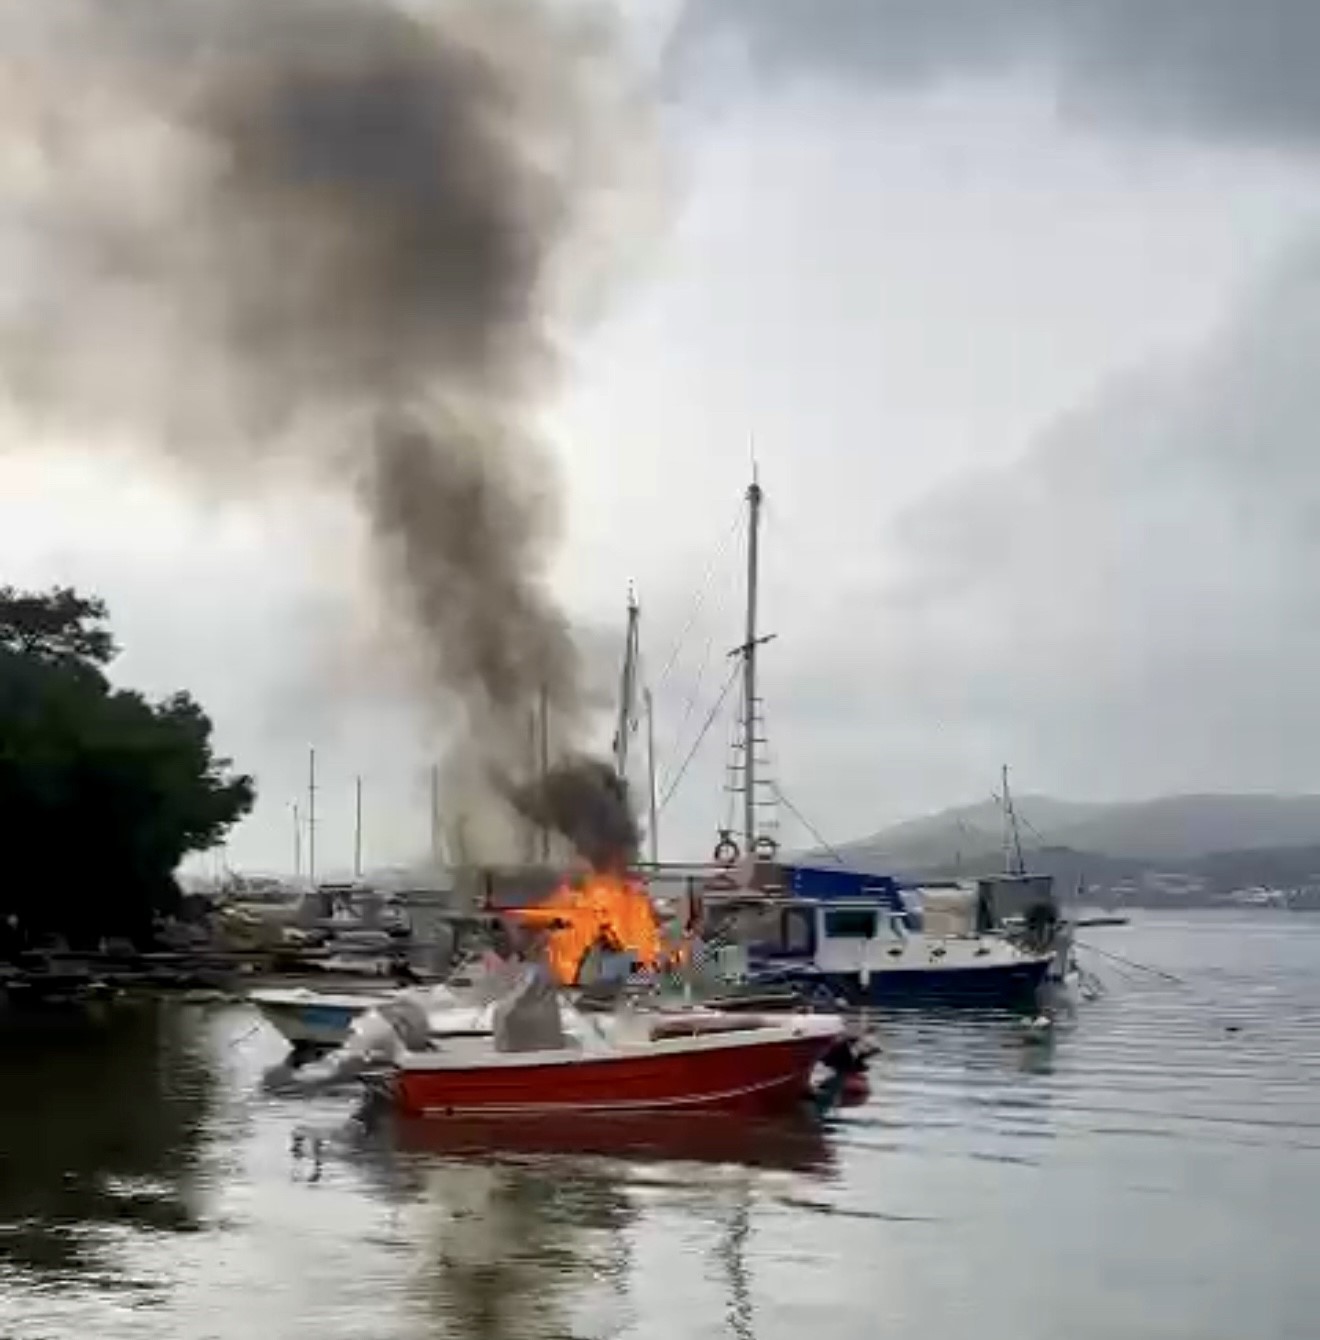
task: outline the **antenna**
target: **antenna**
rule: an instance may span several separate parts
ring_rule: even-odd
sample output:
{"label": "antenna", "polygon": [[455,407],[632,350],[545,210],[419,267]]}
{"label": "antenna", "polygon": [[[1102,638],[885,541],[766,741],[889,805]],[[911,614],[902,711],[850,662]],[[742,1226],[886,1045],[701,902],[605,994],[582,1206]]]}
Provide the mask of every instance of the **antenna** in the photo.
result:
{"label": "antenna", "polygon": [[354,876],[356,880],[361,880],[363,871],[362,864],[362,779],[360,775],[355,778],[355,819],[354,842]]}

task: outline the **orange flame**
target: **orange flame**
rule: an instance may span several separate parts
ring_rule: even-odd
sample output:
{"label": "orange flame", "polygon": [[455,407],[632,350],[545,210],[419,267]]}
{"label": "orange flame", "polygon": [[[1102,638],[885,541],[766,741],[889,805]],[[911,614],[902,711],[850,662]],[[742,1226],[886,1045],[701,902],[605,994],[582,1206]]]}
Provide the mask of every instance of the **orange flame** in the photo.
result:
{"label": "orange flame", "polygon": [[660,962],[663,950],[661,927],[655,908],[641,886],[623,877],[595,873],[579,884],[562,884],[546,901],[534,908],[521,909],[511,914],[525,926],[546,930],[545,955],[547,965],[558,984],[569,985],[576,983],[583,959],[595,943],[616,952],[630,952],[644,967],[653,968]]}

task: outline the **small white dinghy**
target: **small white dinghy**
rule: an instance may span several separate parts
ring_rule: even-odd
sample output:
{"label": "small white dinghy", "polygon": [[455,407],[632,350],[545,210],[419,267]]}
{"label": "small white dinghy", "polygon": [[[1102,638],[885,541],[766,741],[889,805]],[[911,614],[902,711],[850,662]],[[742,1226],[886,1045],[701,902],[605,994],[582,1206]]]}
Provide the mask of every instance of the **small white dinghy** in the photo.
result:
{"label": "small white dinghy", "polygon": [[345,1044],[357,1020],[406,993],[421,1001],[435,1033],[440,1036],[490,1032],[489,1006],[502,990],[502,974],[507,970],[497,962],[478,960],[452,975],[446,982],[426,987],[402,987],[396,982],[373,988],[328,992],[304,986],[257,988],[249,992],[249,1000],[295,1049],[331,1050]]}

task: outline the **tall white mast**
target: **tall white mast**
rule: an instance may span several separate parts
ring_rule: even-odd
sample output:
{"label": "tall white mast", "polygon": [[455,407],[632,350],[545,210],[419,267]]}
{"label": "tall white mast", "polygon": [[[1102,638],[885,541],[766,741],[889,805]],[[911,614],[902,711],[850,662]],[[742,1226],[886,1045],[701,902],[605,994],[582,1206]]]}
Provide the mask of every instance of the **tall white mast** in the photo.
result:
{"label": "tall white mast", "polygon": [[634,592],[630,586],[628,597],[625,650],[621,674],[619,712],[614,743],[615,770],[620,778],[626,780],[629,743],[629,739],[635,715],[636,681],[636,667],[638,651],[638,631],[639,609]]}
{"label": "tall white mast", "polygon": [[744,851],[749,856],[753,853],[757,836],[756,791],[757,678],[756,670],[758,595],[759,531],[762,490],[754,473],[746,495],[748,504],[747,599],[743,675],[744,718],[743,723],[743,765],[744,803],[743,826]]}

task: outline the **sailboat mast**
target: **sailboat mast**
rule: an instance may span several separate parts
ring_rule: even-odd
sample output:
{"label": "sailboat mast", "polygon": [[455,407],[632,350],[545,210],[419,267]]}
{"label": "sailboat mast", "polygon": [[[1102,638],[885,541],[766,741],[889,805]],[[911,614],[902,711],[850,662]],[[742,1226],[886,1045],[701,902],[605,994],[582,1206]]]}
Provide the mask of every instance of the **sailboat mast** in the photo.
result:
{"label": "sailboat mast", "polygon": [[648,841],[651,864],[657,867],[659,862],[657,790],[654,727],[654,706],[651,688],[645,688],[644,695],[647,735],[648,821]]}
{"label": "sailboat mast", "polygon": [[615,766],[618,776],[626,781],[630,730],[635,708],[639,608],[634,592],[629,588],[625,648],[620,685],[619,713],[614,744]]}
{"label": "sailboat mast", "polygon": [[315,748],[311,747],[308,756],[307,818],[308,874],[309,882],[315,889],[316,881],[316,761]]}
{"label": "sailboat mast", "polygon": [[757,696],[756,659],[758,631],[759,524],[763,494],[755,473],[747,492],[748,513],[747,588],[747,602],[744,653],[743,777],[744,801],[743,828],[744,850],[749,856],[753,853],[757,834],[756,809],[756,728]]}
{"label": "sailboat mast", "polygon": [[295,878],[301,880],[302,870],[301,843],[301,817],[299,803],[295,800],[292,804],[293,861]]}
{"label": "sailboat mast", "polygon": [[433,871],[439,871],[441,862],[440,800],[439,769],[434,763],[429,770],[429,822],[430,854]]}
{"label": "sailboat mast", "polygon": [[1008,765],[1004,764],[1001,773],[1001,788],[1004,820],[1003,841],[1004,871],[1006,875],[1021,876],[1025,874],[1025,864],[1022,852],[1019,826],[1010,790]]}
{"label": "sailboat mast", "polygon": [[[550,752],[549,731],[549,695],[548,684],[543,682],[540,688],[538,710],[539,738],[538,775],[540,784],[544,786],[550,770],[549,756]],[[550,828],[542,823],[539,829],[539,854],[542,862],[548,864],[550,860]]]}

